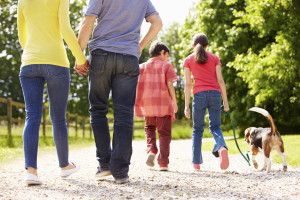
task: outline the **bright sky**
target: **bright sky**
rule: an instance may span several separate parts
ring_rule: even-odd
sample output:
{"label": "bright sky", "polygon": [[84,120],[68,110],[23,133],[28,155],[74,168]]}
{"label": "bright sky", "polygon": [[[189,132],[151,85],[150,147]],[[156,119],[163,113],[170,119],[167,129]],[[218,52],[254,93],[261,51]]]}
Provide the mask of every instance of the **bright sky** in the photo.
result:
{"label": "bright sky", "polygon": [[[189,9],[193,6],[193,2],[197,2],[197,0],[151,0],[152,3],[160,15],[162,19],[164,26],[164,28],[166,28],[174,22],[179,22],[177,23],[183,24],[184,21],[189,12]],[[151,24],[144,21],[141,28],[141,35],[144,36],[147,32]]]}

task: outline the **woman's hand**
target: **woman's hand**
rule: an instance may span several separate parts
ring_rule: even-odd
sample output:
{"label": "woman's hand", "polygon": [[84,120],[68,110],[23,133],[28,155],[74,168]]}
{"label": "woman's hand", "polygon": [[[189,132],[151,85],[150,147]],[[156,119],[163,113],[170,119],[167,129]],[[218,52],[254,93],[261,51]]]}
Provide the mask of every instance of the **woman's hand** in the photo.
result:
{"label": "woman's hand", "polygon": [[186,106],[185,109],[184,113],[185,113],[186,118],[190,119],[190,108]]}
{"label": "woman's hand", "polygon": [[86,71],[87,73],[89,70],[89,63],[87,59],[85,63],[86,64],[80,65],[79,66],[76,62],[74,68],[74,69],[80,76],[85,75],[87,75]]}

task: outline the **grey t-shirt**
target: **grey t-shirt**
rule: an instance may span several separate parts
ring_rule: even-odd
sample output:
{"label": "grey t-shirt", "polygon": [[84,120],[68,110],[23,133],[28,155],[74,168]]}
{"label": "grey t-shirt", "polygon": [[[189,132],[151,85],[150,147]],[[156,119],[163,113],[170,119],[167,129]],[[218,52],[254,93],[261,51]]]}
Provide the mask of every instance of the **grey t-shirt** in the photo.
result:
{"label": "grey t-shirt", "polygon": [[147,19],[154,14],[157,14],[157,12],[150,0],[90,0],[87,11],[85,15],[91,16],[95,16],[97,19],[97,24],[94,30],[92,39],[89,45],[89,50],[92,51],[96,49],[102,49],[108,51],[117,53],[121,53],[133,55],[139,58],[139,51],[140,29],[142,23],[144,19],[148,20]]}

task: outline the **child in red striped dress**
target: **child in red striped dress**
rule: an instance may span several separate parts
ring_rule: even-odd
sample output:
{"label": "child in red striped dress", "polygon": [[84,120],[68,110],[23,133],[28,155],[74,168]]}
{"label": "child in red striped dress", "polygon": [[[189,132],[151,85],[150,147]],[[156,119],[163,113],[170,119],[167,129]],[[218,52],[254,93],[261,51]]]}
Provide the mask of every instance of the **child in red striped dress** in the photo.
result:
{"label": "child in red striped dress", "polygon": [[138,117],[145,117],[145,133],[147,141],[147,157],[146,164],[151,167],[153,167],[156,154],[158,153],[158,149],[156,143],[156,128],[159,136],[159,153],[157,160],[161,171],[168,171],[171,136],[171,122],[175,120],[175,114],[178,108],[176,101],[175,90],[173,85],[178,79],[172,64],[168,63],[169,51],[168,47],[164,44],[160,42],[153,42],[150,47],[150,54],[151,58],[146,62],[140,65],[140,75],[138,81],[135,108],[135,115]]}

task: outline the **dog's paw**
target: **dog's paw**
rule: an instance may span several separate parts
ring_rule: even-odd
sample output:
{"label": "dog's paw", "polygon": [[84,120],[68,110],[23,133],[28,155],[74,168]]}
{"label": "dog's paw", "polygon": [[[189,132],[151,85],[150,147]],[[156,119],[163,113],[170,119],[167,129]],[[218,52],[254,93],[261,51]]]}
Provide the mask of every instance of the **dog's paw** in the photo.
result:
{"label": "dog's paw", "polygon": [[255,169],[258,169],[258,165],[255,161],[253,164],[253,165]]}
{"label": "dog's paw", "polygon": [[283,166],[283,171],[287,171],[287,166]]}
{"label": "dog's paw", "polygon": [[258,170],[260,171],[265,171],[267,169],[264,167],[260,169]]}

